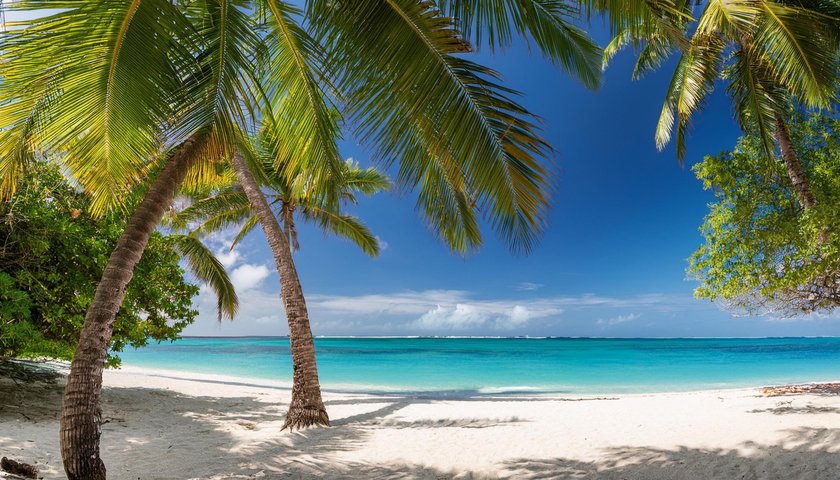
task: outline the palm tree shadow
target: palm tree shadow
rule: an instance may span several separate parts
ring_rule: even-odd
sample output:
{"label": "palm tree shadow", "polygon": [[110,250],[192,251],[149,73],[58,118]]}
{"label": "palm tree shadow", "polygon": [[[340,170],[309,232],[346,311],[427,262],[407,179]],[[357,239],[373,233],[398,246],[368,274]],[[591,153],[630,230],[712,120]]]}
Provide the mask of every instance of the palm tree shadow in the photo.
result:
{"label": "palm tree shadow", "polygon": [[[633,478],[654,480],[679,478],[726,479],[783,479],[793,477],[808,480],[836,479],[840,464],[840,429],[803,428],[787,431],[783,441],[771,446],[748,442],[735,449],[693,448],[660,449],[630,446],[605,449],[596,461],[560,457],[499,460],[497,471],[446,471],[397,459],[377,463],[358,460],[353,451],[365,449],[369,439],[381,428],[483,428],[523,421],[514,417],[498,419],[481,418],[404,420],[395,414],[410,405],[431,400],[395,397],[353,400],[352,414],[335,418],[332,428],[317,428],[296,432],[281,431],[286,404],[269,403],[249,397],[193,397],[166,390],[135,388],[106,388],[103,393],[103,420],[102,453],[109,470],[109,478],[186,478],[223,480],[236,478],[297,479],[315,478],[344,479],[466,479],[479,478],[616,480]],[[0,451],[13,453],[16,459],[38,464],[47,479],[62,476],[57,436],[61,385],[21,390],[13,394],[17,408],[5,408],[10,402],[0,401],[0,420],[14,428],[0,433]],[[342,398],[334,406],[348,404]]]}
{"label": "palm tree shadow", "polygon": [[783,479],[792,478],[812,480],[823,480],[837,477],[837,472],[840,467],[840,429],[798,428],[790,431],[781,444],[769,446],[746,442],[738,449],[711,449],[680,447],[674,450],[638,447],[611,448],[604,451],[602,458],[594,462],[585,462],[564,458],[542,459],[519,459],[506,462],[503,470],[506,477],[527,480],[558,479],[593,480],[616,480],[633,478],[655,480],[678,479]]}

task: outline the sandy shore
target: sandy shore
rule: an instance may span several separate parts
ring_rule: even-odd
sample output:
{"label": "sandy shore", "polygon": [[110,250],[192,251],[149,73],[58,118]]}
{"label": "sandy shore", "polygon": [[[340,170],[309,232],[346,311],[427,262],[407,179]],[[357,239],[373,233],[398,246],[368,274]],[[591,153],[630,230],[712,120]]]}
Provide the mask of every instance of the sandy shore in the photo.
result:
{"label": "sandy shore", "polygon": [[[136,369],[106,372],[104,398],[103,455],[111,479],[222,479],[245,478],[457,479],[488,478],[535,479],[840,479],[840,396],[827,395],[763,396],[759,389],[599,397],[526,397],[467,400],[439,400],[326,393],[325,398],[334,427],[292,433],[279,431],[290,392],[283,386],[264,382]],[[17,385],[0,382],[0,456],[37,464],[45,478],[63,478],[57,438],[61,385]]]}

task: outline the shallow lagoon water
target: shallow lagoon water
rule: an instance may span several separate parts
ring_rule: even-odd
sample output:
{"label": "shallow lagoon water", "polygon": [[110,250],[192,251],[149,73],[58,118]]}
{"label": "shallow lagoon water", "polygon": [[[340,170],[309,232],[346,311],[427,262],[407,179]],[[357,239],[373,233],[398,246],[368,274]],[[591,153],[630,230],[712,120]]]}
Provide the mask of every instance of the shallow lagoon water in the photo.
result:
{"label": "shallow lagoon water", "polygon": [[[325,390],[365,392],[393,392],[447,396],[553,393],[597,394],[705,390],[840,379],[840,338],[610,339],[578,338],[426,338],[333,337],[315,339],[321,383]],[[187,337],[121,353],[124,365],[261,379],[290,383],[292,372],[288,337],[247,337],[225,338]]]}

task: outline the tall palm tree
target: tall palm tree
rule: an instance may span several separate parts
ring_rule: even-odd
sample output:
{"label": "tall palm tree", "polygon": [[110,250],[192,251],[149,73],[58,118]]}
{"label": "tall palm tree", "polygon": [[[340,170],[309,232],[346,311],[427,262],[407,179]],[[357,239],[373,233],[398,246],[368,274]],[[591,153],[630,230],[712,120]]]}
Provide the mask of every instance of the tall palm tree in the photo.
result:
{"label": "tall palm tree", "polygon": [[[247,90],[249,78],[239,72],[252,70],[250,47],[258,43],[250,27],[230,30],[231,19],[249,18],[244,13],[227,9],[227,2],[194,2],[186,11],[165,0],[85,2],[32,1],[15,2],[14,8],[30,11],[31,19],[13,28],[3,38],[3,129],[0,146],[4,179],[22,172],[25,158],[34,150],[48,151],[61,158],[71,173],[93,197],[96,212],[120,203],[125,191],[154,171],[159,170],[109,259],[86,318],[66,386],[61,425],[61,441],[65,470],[69,478],[105,478],[105,467],[98,454],[101,417],[100,400],[103,362],[114,320],[128,282],[148,240],[186,177],[200,179],[208,168],[205,159],[215,157],[224,150],[239,125],[245,124],[240,98]],[[46,8],[60,8],[58,13],[43,15]]]}
{"label": "tall palm tree", "polygon": [[[840,6],[835,2],[816,0],[708,0],[703,7],[689,44],[683,48],[669,87],[656,131],[656,146],[661,149],[669,143],[676,122],[677,154],[681,160],[685,154],[685,134],[692,115],[699,110],[719,78],[728,83],[727,91],[732,99],[735,114],[744,130],[754,130],[759,134],[767,161],[774,159],[774,143],[778,143],[782,161],[787,171],[796,197],[803,209],[814,208],[816,202],[791,141],[786,119],[790,103],[795,102],[810,108],[827,108],[837,99],[840,34]],[[619,33],[605,50],[605,62],[622,47],[642,41],[646,42],[639,55],[634,77],[639,77],[647,70],[656,67],[678,47],[659,31],[640,36],[624,31]],[[685,0],[681,7],[690,11],[693,3]]]}
{"label": "tall palm tree", "polygon": [[[37,150],[60,154],[68,170],[93,197],[98,212],[119,204],[125,191],[158,171],[111,257],[89,310],[68,381],[62,416],[62,454],[68,478],[105,479],[105,467],[99,456],[101,375],[108,340],[124,291],[148,239],[182,183],[212,180],[215,162],[235,156],[237,139],[252,121],[252,114],[269,110],[293,139],[273,153],[280,172],[295,164],[302,148],[319,151],[305,167],[316,177],[328,174],[340,161],[331,132],[336,119],[329,113],[327,92],[335,92],[343,113],[362,120],[360,132],[386,162],[400,159],[401,183],[420,188],[420,206],[447,243],[460,252],[481,245],[475,213],[480,207],[502,237],[515,248],[530,250],[543,221],[547,175],[539,160],[551,151],[539,136],[531,115],[512,100],[515,93],[499,85],[494,72],[458,56],[470,47],[453,23],[426,3],[403,0],[340,2],[310,1],[307,9],[313,13],[328,7],[331,15],[309,17],[331,43],[328,61],[318,60],[319,47],[295,21],[296,10],[281,0],[198,0],[178,3],[165,0],[19,0],[8,7],[30,13],[30,19],[13,25],[2,37],[2,79],[0,86],[0,193],[8,196],[14,189],[13,177],[24,172],[25,158]],[[564,10],[554,8],[538,22],[517,22],[514,31],[534,39],[544,53],[583,78],[593,55],[582,33],[570,36]],[[587,0],[584,5],[595,9],[625,3],[629,8],[610,14],[612,18],[632,17],[665,0]],[[341,57],[340,37],[365,48]],[[498,37],[478,15],[476,31],[489,31],[488,37]],[[565,53],[585,47],[590,51],[567,56],[589,61],[563,61]],[[245,163],[236,168],[242,185],[249,184]],[[340,15],[347,11],[364,21],[355,26]],[[552,0],[532,0],[532,5],[560,4]],[[505,14],[489,20],[504,25]],[[366,81],[374,87],[365,93]]]}
{"label": "tall palm tree", "polygon": [[[239,224],[241,229],[234,239],[231,249],[258,224],[262,225],[274,252],[278,252],[277,265],[281,280],[281,294],[288,322],[293,364],[293,378],[292,395],[283,428],[295,429],[315,425],[329,425],[329,417],[321,397],[313,340],[305,301],[292,255],[299,248],[295,217],[314,223],[326,231],[351,240],[369,255],[376,256],[380,249],[374,234],[357,219],[340,211],[341,203],[355,203],[356,193],[369,195],[388,188],[388,178],[373,169],[361,169],[349,162],[344,164],[337,175],[325,178],[328,183],[317,184],[303,171],[292,181],[270,168],[272,148],[261,148],[261,154],[251,156],[253,161],[243,169],[244,158],[234,159],[234,168],[239,170],[238,178],[246,177],[246,184],[226,187],[211,196],[199,199],[176,215],[177,223],[181,228],[200,222],[190,236],[200,235]],[[258,172],[263,186],[269,189],[269,193],[263,194],[251,171]],[[321,192],[325,189],[333,189],[329,196]],[[337,202],[324,201],[329,197],[336,198]],[[263,136],[262,140],[267,143],[270,139]],[[254,208],[255,203],[262,211]]]}

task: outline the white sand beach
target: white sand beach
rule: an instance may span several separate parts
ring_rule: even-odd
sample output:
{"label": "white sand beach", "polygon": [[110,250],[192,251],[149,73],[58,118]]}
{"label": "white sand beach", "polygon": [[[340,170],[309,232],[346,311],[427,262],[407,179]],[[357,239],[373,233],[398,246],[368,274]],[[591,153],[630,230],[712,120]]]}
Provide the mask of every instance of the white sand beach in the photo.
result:
{"label": "white sand beach", "polygon": [[[240,478],[461,479],[486,478],[537,479],[827,479],[840,478],[840,396],[807,394],[767,397],[759,388],[646,395],[482,398],[474,400],[439,400],[326,393],[325,398],[334,426],[295,432],[279,431],[290,391],[268,382],[126,368],[105,373],[103,455],[111,479],[236,479]],[[37,465],[43,478],[63,478],[58,442],[61,384],[17,386],[9,382],[0,384],[0,455]]]}

